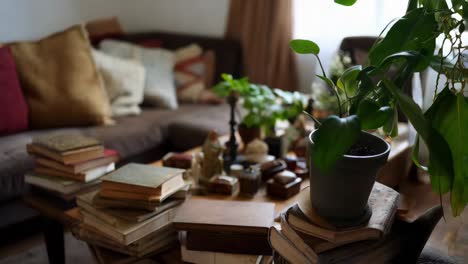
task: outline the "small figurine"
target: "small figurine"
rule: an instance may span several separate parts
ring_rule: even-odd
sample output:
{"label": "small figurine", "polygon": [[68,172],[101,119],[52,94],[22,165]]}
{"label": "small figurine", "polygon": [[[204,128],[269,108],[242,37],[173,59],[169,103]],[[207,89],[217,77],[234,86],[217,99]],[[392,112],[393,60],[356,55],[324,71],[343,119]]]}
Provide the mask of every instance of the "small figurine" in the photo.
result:
{"label": "small figurine", "polygon": [[253,163],[262,163],[273,160],[274,158],[273,156],[269,156],[268,153],[268,145],[263,141],[259,139],[255,139],[249,143],[246,147],[244,152],[246,160]]}
{"label": "small figurine", "polygon": [[223,172],[223,163],[222,154],[224,150],[222,145],[219,140],[218,134],[214,131],[210,131],[202,147],[203,155],[203,160],[201,166],[201,176],[200,180],[202,179],[207,180],[211,179],[214,175],[221,175]]}
{"label": "small figurine", "polygon": [[201,168],[203,160],[203,153],[201,152],[195,154],[192,160],[191,171],[191,175],[196,185],[198,186],[199,179],[200,179],[202,174]]}
{"label": "small figurine", "polygon": [[283,138],[283,143],[286,151],[293,150],[295,149],[299,141],[300,141],[305,138],[306,138],[307,134],[306,121],[304,115],[299,115],[294,122],[294,124],[290,125],[285,131]]}

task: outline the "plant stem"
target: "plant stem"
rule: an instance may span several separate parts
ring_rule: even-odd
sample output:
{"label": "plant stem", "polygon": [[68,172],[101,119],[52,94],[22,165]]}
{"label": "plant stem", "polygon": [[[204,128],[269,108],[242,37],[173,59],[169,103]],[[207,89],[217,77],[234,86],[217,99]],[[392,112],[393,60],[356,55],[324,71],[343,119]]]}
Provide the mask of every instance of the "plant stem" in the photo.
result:
{"label": "plant stem", "polygon": [[308,113],[309,112],[303,111],[303,113],[307,115],[309,117],[320,127],[322,125],[321,122],[316,119],[313,115]]}
{"label": "plant stem", "polygon": [[[342,111],[341,101],[338,93],[335,87],[329,87],[336,97],[338,102],[339,110],[339,115],[341,118],[343,114]],[[323,76],[328,79],[327,75],[326,74],[321,61],[318,55],[314,54],[314,55],[317,59],[319,63],[319,65],[321,69]]]}

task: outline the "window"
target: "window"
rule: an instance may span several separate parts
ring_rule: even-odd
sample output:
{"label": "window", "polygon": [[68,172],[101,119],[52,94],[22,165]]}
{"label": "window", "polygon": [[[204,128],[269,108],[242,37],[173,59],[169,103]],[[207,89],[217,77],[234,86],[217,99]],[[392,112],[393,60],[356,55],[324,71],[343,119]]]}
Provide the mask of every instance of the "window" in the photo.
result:
{"label": "window", "polygon": [[[388,23],[394,18],[404,15],[407,5],[407,0],[358,0],[356,4],[351,7],[347,7],[336,4],[331,0],[294,0],[294,38],[300,38],[309,39],[315,41],[321,47],[320,57],[326,70],[342,39],[349,36],[377,36]],[[315,68],[315,60],[307,56],[299,56],[298,59],[301,90],[306,91],[310,86]]]}

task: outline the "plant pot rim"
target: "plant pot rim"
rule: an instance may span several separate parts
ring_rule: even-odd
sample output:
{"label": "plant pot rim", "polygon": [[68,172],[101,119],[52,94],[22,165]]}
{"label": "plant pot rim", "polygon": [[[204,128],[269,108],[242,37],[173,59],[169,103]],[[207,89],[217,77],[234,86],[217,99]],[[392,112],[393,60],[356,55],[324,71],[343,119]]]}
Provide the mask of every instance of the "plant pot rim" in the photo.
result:
{"label": "plant pot rim", "polygon": [[[390,153],[391,148],[390,144],[382,138],[371,133],[365,131],[361,131],[361,133],[366,134],[371,137],[384,143],[386,147],[385,150],[377,154],[373,155],[360,156],[343,154],[344,159],[345,158],[352,159],[376,159],[386,155]],[[313,145],[315,143],[312,139],[313,134],[319,129],[316,129],[310,133],[308,137],[309,141],[309,143]]]}

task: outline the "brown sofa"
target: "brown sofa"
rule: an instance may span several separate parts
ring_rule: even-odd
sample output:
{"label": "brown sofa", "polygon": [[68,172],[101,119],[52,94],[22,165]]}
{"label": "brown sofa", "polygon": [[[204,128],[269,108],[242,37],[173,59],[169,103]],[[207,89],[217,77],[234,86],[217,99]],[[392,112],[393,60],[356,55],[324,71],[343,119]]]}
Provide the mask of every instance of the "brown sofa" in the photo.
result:
{"label": "brown sofa", "polygon": [[[217,105],[183,104],[176,110],[168,110],[153,108],[144,108],[142,115],[117,118],[117,124],[113,126],[61,128],[50,130],[29,131],[0,138],[0,214],[9,216],[0,220],[0,226],[4,227],[16,222],[25,220],[35,215],[34,211],[25,208],[20,199],[22,195],[28,192],[28,185],[24,183],[24,174],[33,168],[34,164],[32,158],[27,155],[25,145],[31,141],[32,137],[50,132],[63,131],[72,131],[95,137],[103,141],[106,147],[117,150],[121,156],[122,160],[119,165],[132,161],[139,162],[149,162],[159,159],[166,153],[170,151],[182,151],[193,147],[202,143],[208,131],[215,129],[222,134],[228,132],[229,113],[227,104]],[[221,73],[226,72],[239,76],[241,72],[241,50],[239,44],[233,41],[213,38],[157,32],[130,34],[119,38],[125,41],[134,42],[149,39],[162,41],[164,48],[175,49],[193,43],[197,43],[206,50],[214,50],[216,58],[216,70],[217,82]]]}

